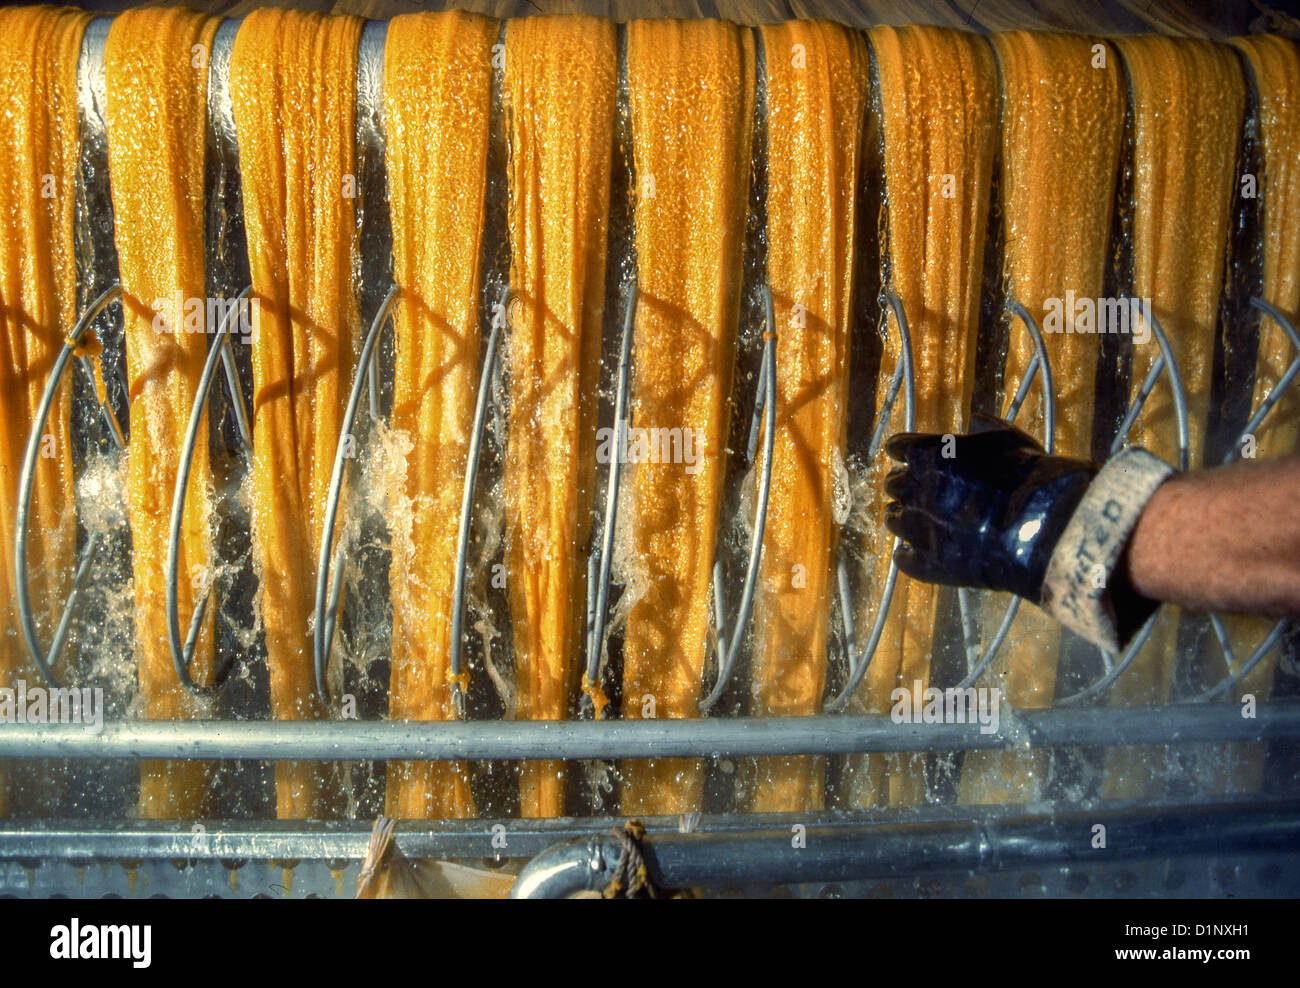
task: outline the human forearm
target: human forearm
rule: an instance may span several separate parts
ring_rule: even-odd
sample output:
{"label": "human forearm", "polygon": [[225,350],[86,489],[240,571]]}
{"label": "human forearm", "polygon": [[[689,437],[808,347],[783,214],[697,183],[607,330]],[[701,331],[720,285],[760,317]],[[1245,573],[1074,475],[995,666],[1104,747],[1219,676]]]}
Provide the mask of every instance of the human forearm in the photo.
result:
{"label": "human forearm", "polygon": [[1138,521],[1121,562],[1122,575],[1137,592],[1150,599],[1194,608],[1277,616],[1300,615],[1300,455],[1264,462],[1245,461],[1231,466],[1172,477],[1155,492]]}

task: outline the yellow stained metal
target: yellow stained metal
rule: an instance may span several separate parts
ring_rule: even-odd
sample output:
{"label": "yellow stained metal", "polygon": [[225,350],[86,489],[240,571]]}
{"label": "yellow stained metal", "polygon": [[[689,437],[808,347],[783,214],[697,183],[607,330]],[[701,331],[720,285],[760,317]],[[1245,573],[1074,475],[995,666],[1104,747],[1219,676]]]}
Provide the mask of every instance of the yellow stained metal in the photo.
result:
{"label": "yellow stained metal", "polygon": [[[582,657],[588,548],[595,467],[597,391],[599,384],[611,159],[617,65],[616,31],[612,22],[600,18],[559,16],[511,20],[506,33],[505,83],[509,137],[511,284],[517,304],[512,307],[509,340],[510,415],[505,472],[508,593],[512,619],[519,720],[563,719],[571,714]],[[565,768],[561,761],[524,762],[520,770],[521,813],[529,818],[564,814]]]}
{"label": "yellow stained metal", "polygon": [[[752,34],[732,24],[715,21],[635,21],[628,25],[628,77],[635,172],[635,240],[640,294],[635,329],[633,424],[639,428],[692,430],[695,462],[645,462],[634,465],[628,478],[639,598],[629,614],[624,650],[623,716],[696,717],[709,640],[709,602],[725,457],[750,171],[755,62]],[[678,813],[701,809],[703,776],[699,763],[689,758],[623,762],[622,810],[627,813]]]}
{"label": "yellow stained metal", "polygon": [[[76,71],[82,36],[91,15],[53,6],[0,9],[0,148],[0,194],[7,206],[0,213],[0,395],[0,565],[0,685],[11,688],[20,677],[33,686],[39,684],[19,626],[14,585],[14,532],[19,476],[33,419],[54,361],[76,320],[74,225],[79,159]],[[71,451],[70,386],[65,380],[51,411],[36,468],[28,549],[33,603],[48,641],[68,586],[75,545],[75,518]],[[8,802],[6,763],[0,761],[0,815],[5,814]]]}
{"label": "yellow stained metal", "polygon": [[[1214,43],[1153,36],[1126,36],[1116,40],[1130,80],[1133,127],[1133,296],[1148,300],[1169,339],[1187,394],[1192,468],[1201,466],[1208,411],[1219,300],[1224,277],[1237,150],[1244,111],[1244,82],[1239,61],[1232,49]],[[1168,700],[1173,673],[1180,609],[1165,606],[1157,618],[1150,641],[1108,693],[1113,704],[1156,704]],[[1115,748],[1108,753],[1101,793],[1110,799],[1143,796],[1167,770],[1161,748]],[[1131,441],[1177,465],[1177,435],[1172,397],[1162,382],[1151,395]],[[1136,390],[1160,353],[1154,337],[1133,347],[1132,380]]]}
{"label": "yellow stained metal", "polygon": [[[1089,37],[1015,31],[993,36],[1003,92],[1000,196],[1004,228],[1003,273],[1007,290],[1042,326],[1055,392],[1055,453],[1090,460],[1095,384],[1100,347],[1096,325],[1076,324],[1075,311],[1066,308],[1067,298],[1096,300],[1102,296],[1124,117],[1123,81],[1114,50]],[[1018,709],[1052,705],[1061,639],[1060,626],[1036,607],[1024,603],[984,685],[1001,689],[1005,700]],[[1047,763],[1047,751],[1012,752],[968,751],[963,762],[960,799],[968,803],[1026,802],[1039,798]],[[1009,401],[1036,352],[1026,328],[1012,321],[1003,388]],[[1043,434],[1042,391],[1035,385],[1021,407],[1016,423],[1038,437]],[[1006,598],[998,594],[998,616]]]}
{"label": "yellow stained metal", "polygon": [[[448,659],[458,521],[477,385],[480,344],[479,275],[488,153],[492,46],[499,30],[496,21],[460,12],[410,14],[393,19],[388,28],[385,52],[385,125],[395,281],[401,292],[396,310],[396,365],[391,428],[412,444],[405,465],[403,509],[394,513],[390,589],[393,607],[392,662],[389,714],[393,719],[442,720],[453,718]],[[391,762],[388,767],[387,816],[406,818],[473,816],[475,810],[465,765],[442,762]]]}
{"label": "yellow stained metal", "polygon": [[[758,606],[753,693],[757,713],[776,715],[810,715],[819,711],[825,680],[833,564],[837,533],[833,503],[837,466],[842,477],[847,421],[847,383],[857,186],[869,76],[866,48],[858,36],[837,24],[803,21],[763,27],[768,109],[767,278],[773,297],[777,336],[776,427]],[[753,805],[755,811],[774,812],[821,808],[824,801],[824,760],[803,757],[760,759]]]}
{"label": "yellow stained metal", "polygon": [[[204,252],[204,181],[209,51],[219,20],[178,8],[125,11],[114,19],[105,48],[108,150],[119,275],[123,294],[131,425],[128,490],[133,549],[137,673],[143,713],[150,719],[193,719],[206,710],[181,686],[174,669],[167,631],[165,581],[172,496],[190,411],[208,349]],[[178,597],[183,621],[196,604],[195,586],[210,579],[211,557],[208,492],[211,483],[206,442],[196,443],[180,543]],[[207,764],[195,761],[141,762],[140,816],[194,818],[202,815]],[[194,651],[191,674],[198,684],[211,681],[215,608],[210,607]]]}
{"label": "yellow stained metal", "polygon": [[[232,48],[230,90],[237,131],[253,296],[258,307],[253,359],[254,388],[253,541],[260,582],[260,609],[270,667],[272,715],[278,719],[311,719],[325,715],[314,693],[314,654],[310,628],[317,558],[342,409],[352,377],[357,315],[352,283],[355,230],[355,114],[357,52],[362,20],[269,8],[246,16]],[[318,814],[324,770],[309,763],[277,762],[277,814],[284,819]]]}
{"label": "yellow stained metal", "polygon": [[[916,429],[922,433],[963,432],[973,389],[975,347],[998,106],[997,70],[991,47],[984,38],[938,27],[877,27],[868,32],[879,72],[888,235],[887,284],[903,303],[912,339],[916,388]],[[881,641],[854,702],[860,709],[887,712],[895,688],[928,687],[937,589],[900,575]],[[914,804],[925,800],[925,777],[921,756],[868,756],[852,759],[847,798],[855,805]],[[888,564],[890,538],[883,529],[884,476],[890,466],[882,454],[873,478],[878,533],[876,558],[871,563],[877,590],[866,597],[877,601]],[[892,316],[878,390],[882,397],[898,359]]]}

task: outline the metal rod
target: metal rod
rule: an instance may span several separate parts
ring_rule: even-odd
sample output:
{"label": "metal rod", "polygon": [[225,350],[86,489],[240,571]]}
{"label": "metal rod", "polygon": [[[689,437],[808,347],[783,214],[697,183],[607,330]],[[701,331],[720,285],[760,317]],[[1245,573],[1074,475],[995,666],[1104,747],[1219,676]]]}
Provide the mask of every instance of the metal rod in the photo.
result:
{"label": "metal rod", "polygon": [[[251,451],[253,447],[252,416],[242,390],[230,343],[227,341],[226,345],[220,348],[221,358],[228,394],[230,395],[238,432],[245,449]],[[241,295],[251,292],[251,284]],[[251,338],[245,342],[250,342]]]}
{"label": "metal rod", "polygon": [[[1179,457],[1178,469],[1185,472],[1189,469],[1190,453],[1189,415],[1185,391],[1172,347],[1153,311],[1150,315],[1151,329],[1161,350],[1161,356],[1154,363],[1138,395],[1126,414],[1120,429],[1113,442],[1110,451],[1112,456],[1122,448],[1143,407],[1162,371],[1167,371],[1168,383],[1174,403]],[[1117,661],[1112,659],[1102,650],[1104,673],[1098,680],[1072,695],[1056,699],[1056,706],[1061,707],[1080,705],[1102,694],[1112,686],[1132,663],[1149,639],[1159,611],[1148,619]]]}
{"label": "metal rod", "polygon": [[496,314],[493,318],[482,370],[468,452],[457,541],[451,622],[448,675],[454,712],[459,719],[466,715],[466,696],[462,683],[461,662],[468,548],[472,525],[473,501],[487,412],[492,392],[492,377],[501,331],[508,319],[511,291],[507,285],[502,291]]}
{"label": "metal rod", "polygon": [[1242,663],[1238,664],[1233,650],[1226,636],[1226,631],[1218,614],[1211,612],[1211,622],[1228,666],[1228,673],[1217,683],[1193,698],[1194,702],[1204,702],[1213,700],[1224,694],[1235,684],[1243,680],[1280,641],[1288,625],[1288,620],[1284,618],[1276,622],[1265,637]]}
{"label": "metal rod", "polygon": [[882,404],[880,413],[868,449],[868,459],[874,459],[886,436],[891,420],[891,413],[902,383],[906,362],[900,359],[895,368],[885,400]]}
{"label": "metal rod", "polygon": [[[769,500],[773,460],[776,406],[776,346],[777,336],[773,301],[770,288],[764,285],[763,292],[767,330],[764,334],[763,367],[763,458],[757,483],[758,495],[748,563],[744,580],[739,611],[730,632],[716,681],[710,693],[699,705],[700,712],[707,714],[718,701],[732,675],[751,611],[759,573]],[[721,587],[714,586],[714,594],[721,598]]]}
{"label": "metal rod", "polygon": [[326,643],[326,669],[332,645],[339,612],[340,601],[345,573],[345,546],[341,541],[335,548],[334,559],[325,611],[323,639]]}
{"label": "metal rod", "polygon": [[957,592],[963,647],[967,662],[968,673],[966,679],[972,679],[971,673],[980,666],[980,628],[973,615],[970,600],[972,589],[967,587],[958,587]]}
{"label": "metal rod", "polygon": [[[891,417],[900,385],[904,395],[904,431],[911,432],[915,427],[915,383],[911,339],[904,307],[896,295],[890,292],[883,296],[894,316],[899,336],[899,367],[895,370],[889,391],[879,413],[879,419],[873,437],[871,454],[874,458]],[[893,557],[903,541],[895,536],[890,547],[890,561],[882,594],[869,636],[860,656],[854,661],[845,685],[839,695],[828,700],[822,709],[828,714],[835,714],[845,709],[867,670],[878,646],[897,582],[898,568]],[[851,608],[841,608],[845,631],[845,640],[850,643],[856,636]],[[841,556],[836,568],[843,571],[845,564]],[[847,573],[842,573],[839,578],[842,585],[847,582]]]}
{"label": "metal rod", "polygon": [[586,668],[583,683],[583,710],[601,720],[604,709],[604,696],[600,681],[600,664],[607,614],[610,569],[612,562],[622,457],[622,432],[627,411],[633,330],[639,294],[637,281],[633,278],[625,289],[624,316],[620,345],[614,413],[614,437],[610,459],[600,547],[594,588],[589,588],[589,596],[594,591],[588,622]]}
{"label": "metal rod", "polygon": [[1010,424],[1014,424],[1024,400],[1027,396],[1033,379],[1037,372],[1039,365],[1039,356],[1037,351],[1030,362],[1025,374],[1021,379],[1016,393],[1009,407],[1005,418]]}
{"label": "metal rod", "polygon": [[1238,437],[1238,441],[1229,449],[1224,461],[1226,464],[1240,455],[1243,441],[1246,436],[1256,431],[1266,417],[1300,373],[1300,335],[1286,316],[1273,305],[1258,297],[1251,297],[1250,304],[1275,322],[1287,336],[1297,351],[1297,355],[1269,394],[1262,402]]}
{"label": "metal rod", "polygon": [[[790,827],[735,833],[651,833],[640,843],[650,882],[661,889],[851,881],[938,873],[983,872],[1095,860],[1094,828],[1100,821],[1106,827],[1108,853],[1117,860],[1162,859],[1210,854],[1294,853],[1300,849],[1300,815],[1294,805],[1249,809],[1231,806],[1119,814],[1091,812],[1006,819],[978,819],[936,826],[806,827],[798,847],[792,842]],[[599,891],[607,886],[622,852],[614,835],[598,833],[574,838],[548,849],[523,868],[511,889],[511,898],[560,898],[584,891]]]}
{"label": "metal rod", "polygon": [[[127,446],[127,441],[116,415],[112,409],[105,389],[105,397],[98,402],[101,419],[105,425],[110,439],[119,451],[125,450]],[[96,373],[90,358],[84,355],[78,355],[77,360],[88,380],[94,387],[96,380]]]}
{"label": "metal rod", "polygon": [[[205,820],[204,840],[196,843],[190,821],[131,819],[109,821],[99,827],[85,820],[0,819],[0,861],[7,859],[192,860],[361,859],[366,856],[372,825],[368,820]],[[395,837],[402,853],[411,858],[533,857],[560,840],[604,831],[622,822],[622,817],[588,817],[584,818],[487,818],[395,821]],[[890,826],[903,816],[899,810],[866,809],[849,813],[826,811],[791,814],[700,814],[696,829],[709,832],[744,832],[798,822],[811,827]],[[967,807],[924,807],[905,810],[908,822],[950,823],[967,819]],[[650,831],[675,830],[681,820],[677,816],[642,817]],[[981,807],[984,816],[1019,815],[1018,807]]]}
{"label": "metal rod", "polygon": [[[36,464],[42,439],[52,406],[68,362],[80,346],[83,336],[94,322],[121,293],[120,285],[103,291],[88,307],[78,320],[56,358],[34,418],[19,479],[19,491],[15,525],[15,590],[20,620],[27,646],[33,662],[45,682],[56,687],[62,684],[54,671],[66,640],[69,618],[68,612],[76,600],[87,569],[88,559],[80,560],[51,648],[48,652],[41,646],[31,601],[28,580],[27,541]],[[120,425],[105,398],[100,407],[111,424],[110,433],[117,443],[121,441]]]}
{"label": "metal rod", "polygon": [[[1055,396],[1052,369],[1043,337],[1035,319],[1019,301],[1013,297],[1007,300],[1007,307],[1014,316],[1018,317],[1031,339],[1035,353],[1018,387],[1015,398],[1005,418],[1009,425],[1013,425],[1034,377],[1040,379],[1043,405],[1044,449],[1049,455],[1055,451]],[[982,656],[971,662],[970,657],[979,651],[979,635],[977,626],[969,613],[969,591],[963,587],[957,594],[966,647],[968,663],[967,674],[957,686],[962,689],[972,685],[980,679],[992,663],[1004,642],[1019,609],[1021,597],[1012,595],[989,646]],[[973,632],[974,650],[970,647]]]}
{"label": "metal rod", "polygon": [[947,751],[1017,747],[1096,746],[1260,740],[1300,736],[1300,703],[1278,702],[1259,705],[1255,719],[1243,718],[1233,704],[1181,704],[1147,708],[1052,709],[1029,711],[1001,710],[997,723],[896,723],[886,715],[586,721],[122,721],[101,725],[74,723],[0,723],[0,757],[63,758],[251,760],[511,760],[544,758],[568,760],[896,752]]}
{"label": "metal rod", "polygon": [[855,630],[850,614],[853,606],[853,601],[847,565],[842,554],[838,554],[836,562],[836,581],[841,614],[845,616],[842,620],[844,640],[843,645],[845,654],[851,661],[853,656],[857,654],[857,648]]}
{"label": "metal rod", "polygon": [[1162,371],[1167,370],[1172,397],[1174,401],[1179,455],[1179,471],[1189,470],[1190,442],[1187,400],[1180,372],[1167,337],[1155,315],[1151,311],[1150,316],[1151,328],[1162,354],[1153,364],[1139,393],[1129,408],[1112,444],[1110,452],[1113,456],[1121,449],[1156,383]]}
{"label": "metal rod", "polygon": [[214,342],[207,355],[193,401],[183,444],[181,448],[171,510],[165,578],[165,599],[169,645],[177,678],[186,690],[197,695],[208,694],[224,681],[234,664],[229,659],[222,669],[214,671],[214,683],[209,687],[193,682],[189,669],[212,587],[211,580],[207,581],[204,595],[196,605],[186,640],[182,644],[179,611],[179,562],[181,531],[192,465],[218,360],[222,362],[245,449],[252,449],[251,428],[240,385],[230,353],[230,334],[235,315],[247,305],[252,289],[251,284],[239,293],[233,305],[225,309],[216,330]]}
{"label": "metal rod", "polygon": [[1159,321],[1152,311],[1150,315],[1152,331],[1162,352],[1169,379],[1169,386],[1174,400],[1179,459],[1178,470],[1185,472],[1190,468],[1190,437],[1189,414],[1185,389],[1180,371],[1171,345]]}
{"label": "metal rod", "polygon": [[710,593],[714,614],[714,621],[715,643],[717,654],[725,656],[727,648],[728,632],[726,622],[726,604],[723,593],[723,571],[721,559],[715,556],[711,574]]}
{"label": "metal rod", "polygon": [[1163,353],[1152,365],[1134,401],[1129,407],[1113,441],[1109,452],[1112,456],[1119,452],[1126,440],[1129,433],[1136,422],[1142,408],[1157,383],[1165,365]]}
{"label": "metal rod", "polygon": [[1055,450],[1055,395],[1053,374],[1041,330],[1031,313],[1015,298],[1009,298],[1007,305],[1011,312],[1018,317],[1030,336],[1036,352],[1017,393],[1017,400],[1008,414],[1007,420],[1009,424],[1014,424],[1021,403],[1027,393],[1028,383],[1041,371],[1044,417],[1044,448],[1050,455]]}
{"label": "metal rod", "polygon": [[1078,692],[1069,696],[1056,699],[1055,704],[1059,707],[1069,707],[1083,704],[1105,693],[1131,664],[1150,636],[1158,615],[1158,610],[1146,621],[1133,640],[1120,656],[1116,657],[1100,649],[1103,662],[1104,672],[1100,678]]}
{"label": "metal rod", "polygon": [[[187,861],[220,862],[235,870],[245,862],[301,861],[361,861],[368,851],[370,821],[204,819],[203,839],[196,841],[192,821],[131,819],[96,825],[88,821],[0,820],[0,861],[83,862]],[[1046,862],[1047,849],[1039,840],[1060,842],[1062,831],[1073,832],[1079,815],[1076,805],[1046,805],[1031,816],[1016,806],[962,807],[948,806],[779,814],[701,814],[696,823],[696,835],[741,837],[781,831],[788,845],[793,824],[805,826],[810,837],[829,836],[832,832],[855,833],[870,841],[906,833],[909,842],[897,864],[901,874],[917,870],[936,844],[932,836],[980,823],[1000,834],[1015,832],[1039,845],[1040,862]],[[394,839],[404,856],[415,859],[530,858],[544,853],[559,841],[605,833],[624,821],[617,817],[534,819],[397,820]],[[1127,825],[1157,818],[1199,820],[1211,816],[1224,844],[1213,849],[1219,853],[1248,853],[1283,849],[1290,824],[1300,812],[1293,800],[1256,803],[1225,799],[1153,806],[1123,800],[1089,812],[1093,823],[1104,823],[1110,833],[1123,833],[1124,841],[1109,841],[1116,852],[1133,847]],[[666,836],[678,833],[679,817],[643,817],[651,850]],[[1166,846],[1150,844],[1152,858],[1177,856],[1184,844],[1176,831],[1169,833]],[[999,854],[986,864],[987,869],[1015,868],[1016,859]],[[1243,844],[1247,819],[1256,831],[1254,839]]]}
{"label": "metal rod", "polygon": [[88,537],[73,577],[72,584],[50,646],[50,666],[62,652],[70,629],[75,606],[88,573],[99,543],[98,535],[91,533]]}
{"label": "metal rod", "polygon": [[[767,338],[764,334],[764,349],[760,363],[758,381],[756,382],[755,409],[751,419],[749,433],[746,445],[746,461],[753,464],[761,429],[761,424],[764,418],[763,411],[767,404],[768,390],[767,385],[769,377],[766,355],[766,346]],[[774,315],[770,310],[770,288],[764,285],[765,327],[770,332],[775,332]]]}
{"label": "metal rod", "polygon": [[313,627],[316,691],[322,705],[330,705],[326,675],[342,581],[336,578],[333,583],[334,593],[329,595],[333,537],[337,521],[345,466],[352,453],[349,441],[363,390],[371,379],[368,372],[374,361],[379,334],[390,315],[400,290],[394,285],[389,291],[374,318],[364,341],[348,402],[342,419],[325,511],[321,545],[319,550]]}

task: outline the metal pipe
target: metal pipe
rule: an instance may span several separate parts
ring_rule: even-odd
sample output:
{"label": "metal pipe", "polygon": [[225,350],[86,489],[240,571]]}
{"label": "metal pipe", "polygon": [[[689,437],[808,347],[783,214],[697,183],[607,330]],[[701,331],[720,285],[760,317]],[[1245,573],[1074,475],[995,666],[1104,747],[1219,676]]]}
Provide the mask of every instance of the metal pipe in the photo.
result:
{"label": "metal pipe", "polygon": [[618,865],[620,846],[610,835],[599,834],[574,838],[555,845],[533,859],[521,872],[510,891],[510,899],[528,899],[567,898],[584,891],[599,891],[608,885],[612,873]]}
{"label": "metal pipe", "polygon": [[[653,881],[659,887],[771,885],[782,882],[844,880],[845,872],[860,877],[888,877],[944,871],[988,872],[1096,861],[1092,828],[1099,823],[1107,827],[1107,859],[1165,859],[1207,853],[1219,856],[1300,851],[1300,808],[1295,801],[1256,804],[1235,800],[1146,807],[1127,801],[1082,814],[1072,807],[1026,816],[1020,807],[971,808],[955,806],[798,814],[730,814],[702,816],[693,835],[679,835],[676,818],[647,818],[648,838],[641,846]],[[220,861],[235,869],[247,861],[359,861],[366,855],[371,825],[365,821],[205,820],[201,831],[189,821],[127,820],[99,827],[71,821],[0,821],[0,861],[65,862]],[[400,821],[395,835],[402,854],[411,859],[538,859],[524,869],[514,887],[517,898],[569,894],[582,888],[603,888],[617,860],[618,843],[607,835],[623,821],[605,817],[588,819]],[[589,877],[566,861],[592,861],[596,855],[583,853],[596,840],[610,848]],[[796,825],[804,826],[802,848],[792,846]]]}
{"label": "metal pipe", "polygon": [[165,578],[165,598],[168,638],[177,679],[185,689],[197,695],[209,694],[224,681],[234,663],[228,660],[222,669],[217,670],[210,687],[194,683],[189,671],[201,626],[213,589],[210,579],[193,613],[187,638],[183,643],[180,634],[179,597],[179,569],[181,538],[187,492],[200,431],[207,423],[206,410],[218,359],[223,362],[228,388],[245,450],[252,453],[251,415],[245,406],[244,397],[230,351],[230,333],[235,314],[244,310],[250,299],[252,289],[249,285],[237,295],[232,306],[225,308],[203,368],[193,401],[179,458],[171,508]]}
{"label": "metal pipe", "polygon": [[601,759],[943,751],[1003,748],[1193,743],[1258,740],[1300,736],[1300,702],[1261,704],[1255,718],[1243,718],[1237,705],[1184,704],[1152,708],[1074,708],[1002,713],[996,729],[983,734],[979,723],[895,723],[886,715],[691,719],[687,720],[396,722],[316,721],[125,721],[95,726],[82,723],[0,723],[0,757],[61,758],[252,760],[430,760]]}
{"label": "metal pipe", "polygon": [[[1152,365],[1141,389],[1131,404],[1111,444],[1110,455],[1114,456],[1122,449],[1146,402],[1163,372],[1167,374],[1169,388],[1174,404],[1178,446],[1178,469],[1185,473],[1189,468],[1190,446],[1189,415],[1185,390],[1171,345],[1157,317],[1149,312],[1150,328],[1160,348],[1161,355]],[[1159,615],[1159,611],[1151,615],[1117,660],[1100,648],[1105,671],[1102,677],[1072,695],[1056,698],[1057,707],[1064,707],[1086,703],[1106,692],[1130,666],[1147,643]]]}
{"label": "metal pipe", "polygon": [[[588,585],[589,598],[594,593],[588,617],[586,650],[586,664],[583,683],[584,702],[595,719],[603,719],[603,690],[600,683],[600,665],[607,615],[610,571],[613,557],[622,456],[620,447],[610,457],[595,586]],[[614,413],[614,433],[616,446],[621,446],[620,438],[628,415],[627,406],[632,355],[631,348],[638,298],[638,285],[634,277],[626,287],[624,294],[624,318],[620,343]]]}
{"label": "metal pipe", "polygon": [[[890,292],[882,297],[892,312],[899,337],[899,359],[887,397],[878,414],[878,419],[869,450],[869,459],[874,460],[892,421],[894,405],[901,385],[904,398],[903,431],[912,432],[915,428],[915,380],[911,339],[904,306],[897,296]],[[838,714],[847,707],[873,659],[882,634],[897,582],[899,568],[893,557],[903,542],[896,536],[889,545],[890,559],[885,582],[867,642],[860,655],[855,657],[850,649],[851,668],[845,684],[838,695],[828,700],[822,709],[828,714]],[[841,614],[846,642],[853,642],[856,638],[852,608],[842,607]],[[845,562],[842,555],[837,562],[837,577],[842,587],[846,585]]]}
{"label": "metal pipe", "polygon": [[[887,826],[778,828],[739,833],[654,834],[640,844],[652,885],[663,889],[847,881],[948,872],[986,872],[1096,859],[1095,828],[1100,822],[1106,829],[1106,853],[1111,860],[1184,857],[1202,854],[1293,853],[1300,849],[1300,807],[1293,805],[1246,810],[1236,806],[1166,810],[1155,813],[1133,812],[1116,816],[1094,812],[1004,820],[978,819],[952,824],[906,823]],[[521,871],[511,891],[511,898],[559,898],[605,887],[621,851],[613,836],[598,835],[573,838],[544,851]]]}
{"label": "metal pipe", "polygon": [[[88,821],[0,820],[0,860],[19,858],[60,860],[205,859],[362,859],[366,855],[372,827],[368,820],[203,820],[203,831],[195,832],[191,821],[130,819],[95,825]],[[562,840],[608,831],[622,823],[621,817],[583,818],[416,820],[398,821],[394,831],[402,853],[409,858],[532,858]],[[813,827],[884,826],[899,820],[902,810],[879,808],[847,813],[828,811],[794,814],[760,814],[736,813],[700,815],[695,829],[711,833],[788,828],[794,821]],[[970,818],[966,807],[927,807],[906,810],[908,822],[952,823]],[[647,817],[643,820],[651,831],[678,831],[678,817]],[[986,816],[1020,815],[1019,807],[989,807]]]}
{"label": "metal pipe", "polygon": [[[1009,426],[1014,424],[1030,386],[1036,377],[1040,378],[1044,415],[1044,449],[1049,455],[1055,450],[1055,395],[1050,361],[1040,329],[1033,317],[1018,300],[1013,297],[1007,300],[1008,310],[1020,320],[1031,339],[1035,352],[1005,418]],[[1013,594],[987,650],[980,656],[978,623],[970,611],[970,589],[962,587],[957,594],[967,661],[967,674],[957,686],[962,690],[981,680],[1000,649],[1018,612],[1021,598]]]}
{"label": "metal pipe", "polygon": [[314,664],[316,692],[321,704],[328,708],[330,702],[327,680],[327,672],[339,607],[343,562],[340,558],[334,568],[335,580],[330,582],[331,562],[335,553],[333,545],[345,470],[352,453],[350,440],[362,392],[369,382],[372,402],[376,391],[370,371],[373,367],[379,335],[391,315],[400,291],[395,284],[388,292],[365,337],[340,429],[327,499],[318,558],[314,616]]}
{"label": "metal pipe", "polygon": [[[776,369],[776,345],[777,337],[773,302],[770,287],[765,285],[763,291],[766,321],[765,325],[761,380],[757,402],[761,406],[763,427],[763,459],[756,485],[757,498],[748,560],[737,618],[729,632],[720,625],[717,629],[719,669],[717,679],[709,694],[698,706],[701,714],[707,714],[721,697],[732,675],[746,631],[757,585],[767,518],[773,463],[777,392]],[[715,563],[713,593],[717,602],[725,601],[724,587],[716,578],[721,568]],[[750,457],[752,463],[756,434],[751,428]],[[760,409],[756,406],[754,420],[756,428]]]}
{"label": "metal pipe", "polygon": [[446,681],[450,687],[453,711],[458,719],[466,716],[468,673],[462,671],[463,626],[467,591],[467,570],[475,491],[489,404],[493,396],[492,380],[502,331],[508,320],[514,293],[508,285],[503,287],[486,345],[467,455],[456,549],[448,664]]}
{"label": "metal pipe", "polygon": [[[36,466],[47,422],[66,368],[80,347],[85,333],[121,294],[120,286],[114,285],[101,293],[82,313],[55,360],[35,414],[19,476],[14,540],[15,596],[21,626],[32,661],[45,682],[56,688],[62,685],[55,671],[65,643],[70,624],[70,612],[78,597],[96,541],[92,539],[79,563],[49,651],[41,645],[28,580],[27,544]],[[126,444],[120,425],[106,396],[100,403],[101,414],[118,449],[124,449]],[[83,367],[93,382],[96,374],[86,358],[82,358]]]}

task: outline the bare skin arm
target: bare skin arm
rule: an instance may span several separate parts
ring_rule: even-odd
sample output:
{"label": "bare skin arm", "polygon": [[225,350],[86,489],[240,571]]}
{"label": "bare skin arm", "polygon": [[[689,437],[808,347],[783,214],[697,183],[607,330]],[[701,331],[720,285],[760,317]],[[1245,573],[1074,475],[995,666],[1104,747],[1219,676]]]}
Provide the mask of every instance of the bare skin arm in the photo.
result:
{"label": "bare skin arm", "polygon": [[1131,535],[1120,570],[1131,586],[1148,599],[1194,608],[1273,616],[1300,616],[1300,459],[1299,455],[1265,462],[1244,461],[1225,467],[1175,476],[1161,486],[1148,503]]}

